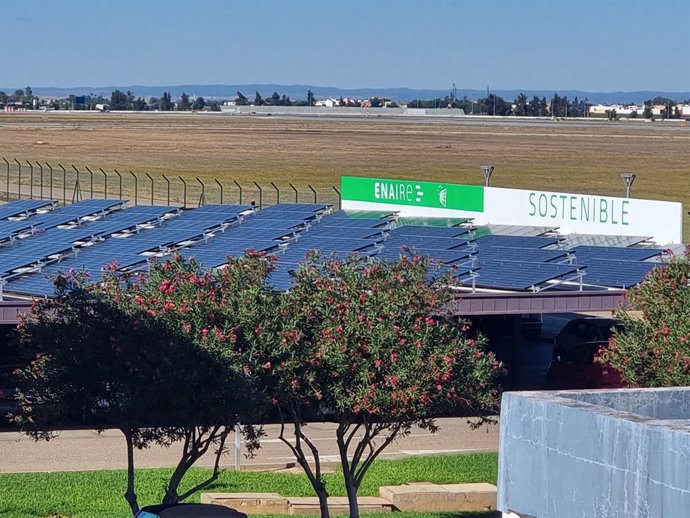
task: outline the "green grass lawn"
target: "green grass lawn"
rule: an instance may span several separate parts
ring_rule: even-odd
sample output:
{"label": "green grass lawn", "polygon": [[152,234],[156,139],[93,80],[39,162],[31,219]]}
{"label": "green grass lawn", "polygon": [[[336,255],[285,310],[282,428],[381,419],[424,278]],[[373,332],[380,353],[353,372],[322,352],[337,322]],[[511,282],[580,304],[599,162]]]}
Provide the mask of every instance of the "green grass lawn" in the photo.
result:
{"label": "green grass lawn", "polygon": [[[124,518],[129,516],[128,507],[122,495],[125,489],[126,473],[120,470],[105,471],[6,474],[0,474],[0,518]],[[497,470],[497,453],[479,453],[477,454],[432,456],[380,461],[375,463],[365,478],[360,491],[361,496],[378,496],[379,486],[424,481],[439,483],[485,482],[496,484]],[[227,472],[222,473],[218,481],[204,491],[211,492],[274,492],[287,496],[313,496],[311,488],[305,475],[263,472]],[[140,505],[157,503],[161,497],[170,469],[143,469],[137,471],[137,489]],[[396,518],[449,518],[453,516],[468,518],[497,518],[497,513],[422,514],[396,513]],[[340,472],[326,476],[327,486],[332,496],[345,496],[345,490]],[[202,480],[210,472],[203,468],[193,468],[185,480],[186,488]],[[199,501],[198,493],[187,501]],[[379,515],[366,515],[375,518]]]}

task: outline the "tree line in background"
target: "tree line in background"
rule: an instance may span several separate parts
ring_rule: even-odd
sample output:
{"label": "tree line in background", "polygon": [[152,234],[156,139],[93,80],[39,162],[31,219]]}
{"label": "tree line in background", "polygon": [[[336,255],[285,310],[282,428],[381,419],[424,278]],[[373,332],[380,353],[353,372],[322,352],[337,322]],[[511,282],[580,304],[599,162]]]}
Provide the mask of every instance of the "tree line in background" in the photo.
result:
{"label": "tree line in background", "polygon": [[[220,111],[222,100],[207,100],[201,96],[190,96],[183,91],[179,99],[173,100],[170,92],[163,92],[161,97],[142,98],[129,91],[114,90],[109,98],[94,95],[74,96],[55,100],[42,104],[38,96],[34,95],[30,86],[22,90],[18,89],[10,95],[0,90],[0,107],[10,104],[19,104],[28,109],[43,107],[59,110],[98,110],[107,105],[110,111]],[[511,101],[491,93],[480,99],[459,98],[452,92],[443,98],[427,99],[415,99],[406,103],[407,108],[423,108],[430,109],[449,108],[462,109],[467,114],[507,116],[520,116],[572,118],[589,116],[589,108],[594,104],[587,99],[569,99],[556,93],[550,98],[534,96],[530,99],[524,92]],[[314,106],[316,102],[315,93],[308,89],[304,100],[293,100],[288,96],[275,91],[266,98],[257,90],[252,98],[238,91],[233,102],[239,106]],[[690,99],[682,101],[659,96],[645,101],[642,113],[634,111],[626,116],[631,117],[653,118],[653,106],[662,106],[659,118],[682,118],[679,104],[690,104]],[[337,100],[338,106],[353,107],[399,107],[402,103],[382,97],[375,96],[367,100],[346,99],[341,97]],[[603,114],[610,119],[616,119],[619,114],[613,109]]]}

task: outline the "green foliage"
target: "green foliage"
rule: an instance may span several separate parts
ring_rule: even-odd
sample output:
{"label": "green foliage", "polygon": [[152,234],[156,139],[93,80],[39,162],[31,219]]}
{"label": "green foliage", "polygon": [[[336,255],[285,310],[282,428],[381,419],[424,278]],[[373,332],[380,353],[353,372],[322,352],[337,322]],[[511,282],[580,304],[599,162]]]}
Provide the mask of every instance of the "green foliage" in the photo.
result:
{"label": "green foliage", "polygon": [[180,111],[186,111],[190,110],[191,106],[190,100],[188,95],[184,92],[181,95],[180,100],[177,105],[177,110]]}
{"label": "green foliage", "polygon": [[236,105],[241,106],[245,106],[249,104],[247,97],[244,95],[239,91],[237,91]]}
{"label": "green foliage", "polygon": [[116,89],[111,95],[110,102],[111,110],[116,111],[126,110],[130,109],[128,97],[125,93],[121,91]]}
{"label": "green foliage", "polygon": [[[71,272],[56,279],[56,297],[38,301],[20,324],[21,347],[32,362],[21,371],[18,397],[20,412],[14,419],[34,438],[48,438],[69,419],[84,415],[99,428],[113,427],[122,431],[127,442],[131,476],[127,497],[135,511],[132,449],[154,444],[168,445],[184,439],[182,457],[169,483],[164,501],[177,501],[189,495],[177,493],[177,489],[186,472],[205,451],[215,449],[220,456],[227,435],[238,421],[253,423],[260,407],[261,391],[252,386],[242,366],[243,350],[251,346],[251,334],[243,332],[243,325],[251,325],[266,312],[257,307],[264,289],[265,260],[250,256],[232,262],[224,269],[213,273],[203,270],[195,261],[185,262],[180,256],[161,264],[153,264],[146,275],[128,279],[124,285],[113,264],[98,283],[90,283],[85,274]],[[248,427],[250,451],[260,434]]]}
{"label": "green foliage", "polygon": [[164,92],[160,100],[159,107],[160,111],[171,111],[174,109],[174,105],[172,101],[170,92]]}
{"label": "green foliage", "polygon": [[199,96],[197,97],[196,97],[192,105],[192,109],[198,111],[199,111],[203,110],[206,105],[206,102],[204,98],[205,97]]}
{"label": "green foliage", "polygon": [[622,321],[622,330],[617,332],[611,340],[609,346],[601,352],[601,361],[610,365],[620,371],[624,380],[632,386],[647,387],[690,386],[690,248],[684,257],[674,258],[663,267],[653,270],[643,283],[629,291],[627,304],[616,311],[616,317]]}
{"label": "green foliage", "polygon": [[280,298],[277,325],[256,327],[255,333],[261,337],[253,351],[263,378],[282,419],[294,428],[295,446],[281,435],[305,471],[321,501],[321,517],[328,518],[327,490],[317,462],[315,470],[310,467],[303,444],[307,445],[310,455],[318,459],[318,448],[307,438],[302,422],[316,418],[338,422],[336,434],[350,506],[350,517],[358,517],[356,495],[372,462],[398,436],[407,434],[414,424],[435,432],[434,417],[459,408],[472,415],[481,415],[496,410],[497,396],[492,381],[500,368],[499,362],[483,350],[483,342],[467,338],[468,325],[446,319],[441,310],[452,298],[446,277],[433,282],[428,279],[430,263],[426,258],[404,255],[397,261],[320,258],[314,253],[298,268],[291,290]]}
{"label": "green foliage", "polygon": [[427,275],[430,265],[427,258],[405,256],[395,262],[362,262],[355,259],[340,260],[313,256],[298,270],[293,288],[282,298],[280,309],[282,323],[277,343],[264,342],[263,358],[272,365],[270,380],[274,382],[277,402],[304,408],[315,405],[324,408],[323,414],[337,421],[357,421],[363,417],[397,421],[418,421],[436,416],[459,404],[465,405],[473,416],[493,408],[495,401],[491,380],[498,365],[492,355],[483,353],[483,343],[466,338],[467,325],[432,316],[452,296],[441,282],[428,283]]}

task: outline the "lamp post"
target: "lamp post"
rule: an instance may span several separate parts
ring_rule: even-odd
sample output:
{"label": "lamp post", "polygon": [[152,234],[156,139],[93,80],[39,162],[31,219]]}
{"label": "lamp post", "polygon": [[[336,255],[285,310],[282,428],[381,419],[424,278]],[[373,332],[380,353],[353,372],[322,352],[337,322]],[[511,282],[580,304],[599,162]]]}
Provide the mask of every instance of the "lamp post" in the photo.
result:
{"label": "lamp post", "polygon": [[626,197],[630,199],[631,188],[633,184],[636,177],[636,174],[631,172],[622,172],[620,174],[625,184],[626,188]]}
{"label": "lamp post", "polygon": [[489,187],[490,183],[490,179],[494,170],[494,166],[490,165],[482,165],[481,168],[485,178],[485,187]]}

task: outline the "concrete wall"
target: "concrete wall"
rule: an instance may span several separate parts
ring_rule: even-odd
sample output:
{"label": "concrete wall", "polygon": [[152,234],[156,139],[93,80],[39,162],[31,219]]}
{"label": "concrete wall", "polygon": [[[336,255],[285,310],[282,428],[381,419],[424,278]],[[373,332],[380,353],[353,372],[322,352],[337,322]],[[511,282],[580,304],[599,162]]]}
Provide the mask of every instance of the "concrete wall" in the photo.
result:
{"label": "concrete wall", "polygon": [[690,516],[690,389],[625,389],[621,390],[505,393],[503,397],[501,411],[498,510],[539,518],[613,518],[618,517],[653,518]]}

